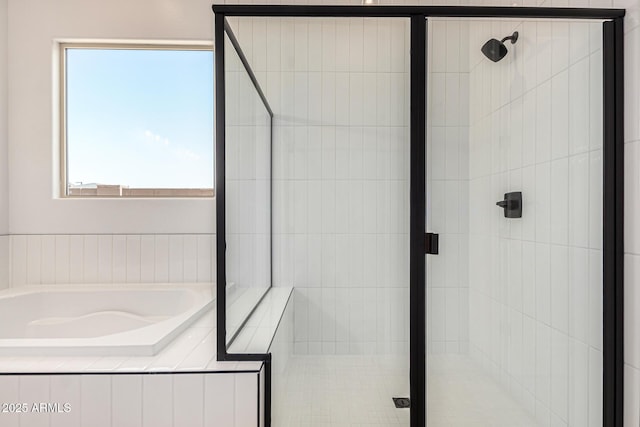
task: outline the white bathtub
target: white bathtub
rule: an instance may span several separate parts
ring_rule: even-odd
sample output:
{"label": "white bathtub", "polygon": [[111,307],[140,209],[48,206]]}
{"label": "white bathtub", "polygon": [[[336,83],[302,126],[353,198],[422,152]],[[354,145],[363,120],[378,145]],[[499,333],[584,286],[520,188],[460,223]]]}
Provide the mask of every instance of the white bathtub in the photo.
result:
{"label": "white bathtub", "polygon": [[87,356],[148,356],[156,354],[213,305],[214,286],[210,284],[166,284],[128,285],[101,285],[21,287],[0,292],[0,356],[37,355],[47,356],[64,355]]}

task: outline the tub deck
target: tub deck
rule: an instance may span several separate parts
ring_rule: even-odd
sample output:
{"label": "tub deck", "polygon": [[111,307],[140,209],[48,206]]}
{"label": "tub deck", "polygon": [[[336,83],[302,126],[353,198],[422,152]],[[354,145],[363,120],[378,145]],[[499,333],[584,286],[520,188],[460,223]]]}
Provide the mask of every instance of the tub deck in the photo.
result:
{"label": "tub deck", "polygon": [[[149,356],[0,356],[0,373],[74,373],[91,374],[110,373],[179,372],[259,372],[264,362],[220,362],[216,360],[216,313],[215,304],[198,319],[184,330],[158,354]],[[285,307],[291,293],[291,288],[273,288],[256,311],[255,315],[246,326],[245,334],[239,337],[233,349],[241,352],[248,350],[259,352],[267,352],[281,314],[280,312]]]}

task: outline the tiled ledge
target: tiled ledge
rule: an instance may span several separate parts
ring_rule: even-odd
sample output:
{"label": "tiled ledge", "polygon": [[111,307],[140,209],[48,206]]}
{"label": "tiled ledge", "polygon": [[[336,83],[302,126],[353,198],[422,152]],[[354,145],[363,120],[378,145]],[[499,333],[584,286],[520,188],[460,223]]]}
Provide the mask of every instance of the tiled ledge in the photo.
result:
{"label": "tiled ledge", "polygon": [[272,287],[246,323],[228,350],[229,353],[245,353],[260,354],[268,352],[288,303],[290,302],[293,291],[292,287]]}

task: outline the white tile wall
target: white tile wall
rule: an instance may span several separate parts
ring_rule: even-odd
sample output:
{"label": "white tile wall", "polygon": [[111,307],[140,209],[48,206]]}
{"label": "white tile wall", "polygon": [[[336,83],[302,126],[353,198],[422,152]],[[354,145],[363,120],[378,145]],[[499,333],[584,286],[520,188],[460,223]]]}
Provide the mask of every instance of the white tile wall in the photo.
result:
{"label": "white tile wall", "polygon": [[[176,427],[211,427],[220,425],[238,427],[256,427],[258,423],[258,373],[247,373],[172,374],[166,375],[72,375],[0,376],[0,396],[3,402],[23,402],[28,404],[29,412],[22,414],[2,414],[2,427],[23,426],[106,427],[110,426],[129,427],[159,426]],[[32,411],[33,403],[58,403],[59,411],[41,413]],[[65,412],[61,409],[66,402],[70,405],[70,411]]]}
{"label": "white tile wall", "polygon": [[6,250],[10,279],[7,284],[13,286],[48,284],[138,283],[187,282],[215,282],[215,234],[198,234],[174,235],[14,235],[0,237],[0,255]]}
{"label": "white tile wall", "polygon": [[[601,326],[602,322],[601,271],[601,209],[602,173],[601,126],[584,124],[601,121],[601,39],[588,36],[601,30],[599,24],[571,23],[568,27],[541,22],[520,22],[493,24],[486,22],[472,22],[470,32],[471,63],[469,99],[472,106],[470,114],[469,165],[469,255],[470,353],[525,405],[530,408],[541,425],[585,426],[600,423],[602,354]],[[516,30],[520,33],[518,41],[500,63],[492,63],[481,56],[478,41]],[[494,204],[508,191],[523,191],[523,219],[507,220]],[[553,52],[555,47],[567,53],[567,37],[570,50],[568,57]]]}
{"label": "white tile wall", "polygon": [[[408,237],[408,162],[408,21],[402,20],[347,19],[254,19],[231,22],[275,113],[274,138],[274,284],[295,287],[295,352],[302,354],[353,354],[400,351],[407,339]],[[273,46],[266,61],[257,48],[266,32],[267,48]]]}

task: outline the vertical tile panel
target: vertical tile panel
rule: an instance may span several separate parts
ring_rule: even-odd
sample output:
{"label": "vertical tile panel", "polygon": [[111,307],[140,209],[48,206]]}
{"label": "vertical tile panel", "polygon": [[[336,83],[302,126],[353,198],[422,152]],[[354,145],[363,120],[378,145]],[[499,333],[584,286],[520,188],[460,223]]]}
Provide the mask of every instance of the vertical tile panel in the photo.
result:
{"label": "vertical tile panel", "polygon": [[101,283],[111,283],[113,280],[113,237],[110,235],[98,235],[98,281]]}
{"label": "vertical tile panel", "polygon": [[24,235],[15,235],[10,236],[11,246],[11,275],[12,277],[11,282],[12,286],[18,286],[26,284],[27,280],[27,237]]}
{"label": "vertical tile panel", "polygon": [[564,421],[568,421],[568,400],[569,360],[568,356],[569,352],[569,339],[567,335],[552,329],[551,332],[551,410],[560,417]]}
{"label": "vertical tile panel", "polygon": [[294,29],[294,69],[297,71],[308,71],[308,57],[310,52],[308,49],[308,22],[305,20],[295,20]]}
{"label": "vertical tile panel", "polygon": [[116,375],[112,377],[111,398],[111,417],[113,426],[124,427],[142,427],[142,410],[143,406],[142,385],[142,375]]}
{"label": "vertical tile panel", "polygon": [[556,159],[568,155],[569,131],[568,125],[569,107],[569,96],[568,92],[569,84],[569,78],[568,73],[566,70],[559,73],[552,78],[551,87],[551,158]]}
{"label": "vertical tile panel", "polygon": [[257,425],[258,419],[258,378],[257,374],[235,374],[235,381],[235,427],[253,426]]}
{"label": "vertical tile panel", "polygon": [[335,124],[338,126],[346,126],[350,124],[350,79],[350,73],[346,72],[337,72],[335,75],[335,107],[333,108],[335,111]]}
{"label": "vertical tile panel", "polygon": [[[20,376],[14,376],[2,375],[0,378],[0,402],[4,402],[8,403],[13,402],[20,402],[21,400],[19,394],[19,388]],[[2,418],[3,427],[19,427],[19,415],[14,413],[4,413],[6,414],[1,414]]]}
{"label": "vertical tile panel", "polygon": [[625,363],[624,370],[624,389],[623,394],[624,398],[623,411],[623,425],[626,427],[632,427],[640,424],[640,405],[637,403],[640,402],[640,370]]}
{"label": "vertical tile panel", "polygon": [[589,163],[588,154],[583,154],[570,157],[569,162],[569,243],[573,246],[588,247],[588,232],[589,210],[588,199],[589,191],[588,187],[589,183]]}
{"label": "vertical tile panel", "polygon": [[603,374],[603,368],[602,352],[593,348],[589,348],[589,374],[588,385],[589,399],[588,406],[589,410],[588,419],[588,427],[599,427],[602,423],[602,412],[603,392],[602,388]]}
{"label": "vertical tile panel", "polygon": [[229,426],[235,426],[235,415],[236,411],[235,406],[236,402],[235,381],[235,375],[231,374],[208,374],[204,376],[204,401],[208,403],[204,406],[204,425],[207,427],[220,425]]}
{"label": "vertical tile panel", "polygon": [[94,235],[84,235],[84,243],[83,241],[84,248],[83,257],[84,261],[83,266],[83,283],[92,284],[98,283],[98,236]]}
{"label": "vertical tile panel", "polygon": [[43,235],[41,238],[41,279],[41,284],[52,284],[56,282],[56,249],[55,236],[51,235]]}
{"label": "vertical tile panel", "polygon": [[550,207],[551,211],[550,220],[550,237],[552,243],[561,244],[568,244],[569,210],[569,193],[568,160],[564,158],[551,162],[550,179]]}
{"label": "vertical tile panel", "polygon": [[184,426],[195,427],[204,427],[204,413],[205,409],[204,398],[204,380],[208,374],[181,374],[173,376],[173,423],[174,427]]}
{"label": "vertical tile panel", "polygon": [[69,274],[69,282],[75,284],[82,283],[84,272],[84,236],[80,235],[71,235],[69,238],[69,259],[70,263]]}
{"label": "vertical tile panel", "polygon": [[184,240],[182,235],[170,235],[169,238],[168,254],[169,276],[169,282],[182,282],[184,279]]}
{"label": "vertical tile panel", "polygon": [[140,281],[144,283],[150,283],[155,281],[155,235],[142,235],[140,238]]}
{"label": "vertical tile panel", "polygon": [[271,19],[266,21],[266,69],[269,71],[279,71],[281,68],[281,19]]}
{"label": "vertical tile panel", "polygon": [[536,242],[549,242],[550,238],[550,226],[552,209],[550,197],[551,188],[550,173],[550,165],[547,161],[546,163],[536,165],[536,190],[535,194],[536,208],[535,214],[536,216],[536,222],[535,226],[536,232]]}
{"label": "vertical tile panel", "polygon": [[112,240],[112,279],[114,283],[126,283],[127,277],[127,235],[113,235]]}
{"label": "vertical tile panel", "polygon": [[569,332],[572,337],[586,344],[588,337],[588,274],[589,270],[588,261],[588,250],[581,248],[570,248],[570,282],[569,295],[571,303],[569,307]]}
{"label": "vertical tile panel", "polygon": [[536,114],[535,118],[536,122],[536,162],[544,162],[549,160],[551,156],[551,102],[552,98],[551,91],[552,83],[548,81],[538,86],[536,90]]}
{"label": "vertical tile panel", "polygon": [[589,60],[586,58],[571,66],[569,70],[569,150],[571,154],[581,153],[589,149],[589,126],[587,124],[589,120]]}
{"label": "vertical tile panel", "polygon": [[111,377],[100,375],[83,375],[81,378],[81,386],[82,390],[80,407],[81,421],[81,426],[104,427],[111,427]]}
{"label": "vertical tile panel", "polygon": [[459,341],[459,293],[457,288],[445,290],[445,304],[444,308],[446,313],[445,324],[445,336],[447,341]]}
{"label": "vertical tile panel", "polygon": [[20,417],[20,427],[50,427],[50,414],[34,411],[32,406],[41,402],[50,402],[50,376],[24,375],[19,377],[19,399],[17,402],[29,404],[29,411]]}
{"label": "vertical tile panel", "polygon": [[295,318],[294,325],[294,339],[296,343],[301,342],[308,343],[308,300],[307,293],[308,289],[296,288],[294,295],[294,314]]}
{"label": "vertical tile panel", "polygon": [[141,235],[128,235],[126,238],[126,281],[129,283],[139,283],[141,280]]}
{"label": "vertical tile panel", "polygon": [[308,56],[308,69],[311,71],[322,71],[322,62],[323,58],[322,53],[323,52],[322,45],[322,22],[325,20],[309,20],[308,25],[308,45],[307,47],[308,51],[314,53]]}
{"label": "vertical tile panel", "polygon": [[588,214],[589,218],[589,248],[600,249],[602,246],[603,225],[602,212],[603,187],[602,164],[602,150],[595,150],[590,153],[589,176],[589,210]]}
{"label": "vertical tile panel", "polygon": [[146,375],[143,377],[142,406],[142,425],[145,427],[172,427],[173,413],[173,388],[172,375]]}
{"label": "vertical tile panel", "polygon": [[41,278],[41,270],[42,262],[41,258],[42,254],[42,236],[38,235],[29,235],[27,238],[26,275],[26,284],[38,284],[42,283]]}
{"label": "vertical tile panel", "polygon": [[160,283],[165,283],[169,282],[169,236],[165,235],[155,235],[155,282]]}
{"label": "vertical tile panel", "polygon": [[349,70],[352,72],[362,72],[364,65],[364,52],[363,48],[364,44],[364,19],[360,18],[353,18],[348,20],[349,26],[349,36],[348,40],[349,48]]}
{"label": "vertical tile panel", "polygon": [[195,235],[184,235],[184,276],[183,280],[186,282],[196,282],[197,280],[198,267],[197,264],[198,258],[197,251],[198,247],[197,236]]}
{"label": "vertical tile panel", "polygon": [[197,235],[197,282],[210,282],[214,281],[211,275],[211,267],[213,262],[211,249],[212,245],[212,240],[215,240],[215,235]]}
{"label": "vertical tile panel", "polygon": [[[77,375],[52,375],[50,378],[50,398],[49,402],[59,405],[56,412],[51,414],[50,427],[82,427],[81,416],[82,401],[81,396],[81,376]],[[65,405],[69,403],[69,411],[65,412]]]}
{"label": "vertical tile panel", "polygon": [[69,283],[70,277],[70,255],[69,251],[70,245],[69,240],[69,236],[63,235],[55,235],[56,266],[55,270],[56,278],[56,283],[61,284]]}
{"label": "vertical tile panel", "polygon": [[550,249],[549,245],[537,243],[536,248],[535,262],[536,264],[535,273],[536,293],[535,297],[536,307],[536,320],[550,326],[551,316],[551,303],[550,274]]}
{"label": "vertical tile panel", "polygon": [[551,351],[550,328],[542,323],[538,322],[536,331],[535,348],[536,359],[535,366],[535,376],[536,374],[535,389],[536,399],[540,400],[547,408],[550,404],[551,368]]}
{"label": "vertical tile panel", "polygon": [[569,385],[569,424],[574,425],[588,426],[588,405],[588,347],[583,343],[576,340],[572,340],[570,346],[570,359],[571,361]]}

